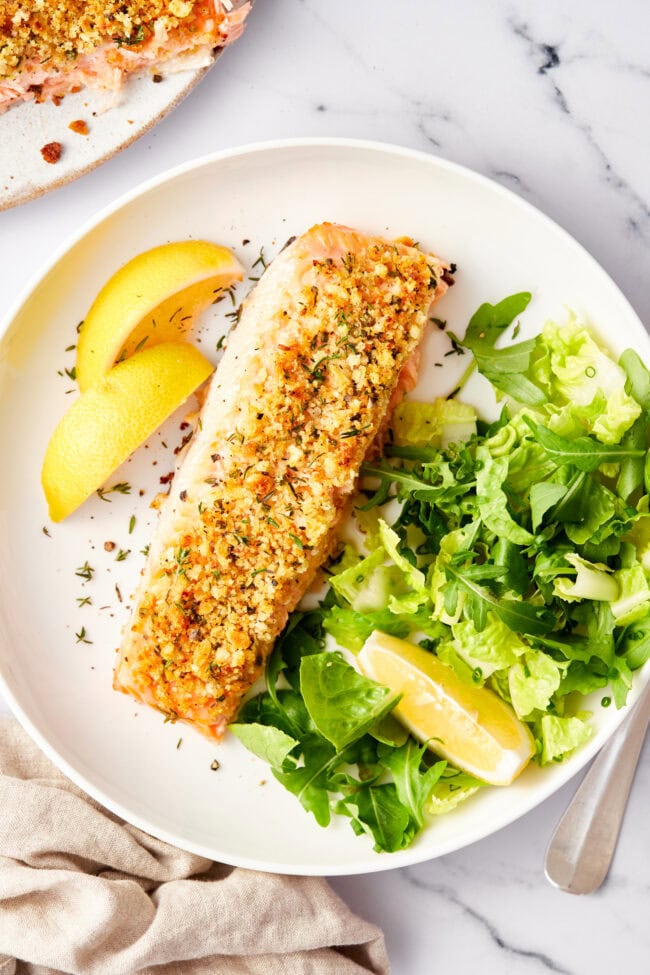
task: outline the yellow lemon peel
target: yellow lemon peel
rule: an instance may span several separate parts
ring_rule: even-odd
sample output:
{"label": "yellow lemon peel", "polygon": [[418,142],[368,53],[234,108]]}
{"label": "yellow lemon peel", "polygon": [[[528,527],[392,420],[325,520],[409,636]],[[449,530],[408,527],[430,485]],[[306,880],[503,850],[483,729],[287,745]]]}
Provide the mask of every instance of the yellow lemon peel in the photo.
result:
{"label": "yellow lemon peel", "polygon": [[115,364],[144,349],[162,343],[182,340],[200,313],[243,277],[244,270],[230,249],[205,241],[183,241],[158,246],[136,256],[116,272],[101,289],[82,324],[77,346],[76,375],[81,392],[88,389]]}
{"label": "yellow lemon peel", "polygon": [[187,343],[177,342],[157,345],[140,351],[113,368],[75,401],[55,429],[46,451],[41,478],[51,517],[54,522],[61,521],[75,510],[92,494],[105,483],[107,479],[212,373],[214,367],[195,347]]}
{"label": "yellow lemon peel", "polygon": [[403,695],[393,713],[418,739],[429,742],[429,747],[457,767],[493,785],[508,785],[520,774],[533,756],[535,749],[532,735],[507,704],[487,688],[467,684],[458,677],[454,670],[431,653],[406,641],[375,631],[367,640],[357,658],[360,668],[365,675]]}

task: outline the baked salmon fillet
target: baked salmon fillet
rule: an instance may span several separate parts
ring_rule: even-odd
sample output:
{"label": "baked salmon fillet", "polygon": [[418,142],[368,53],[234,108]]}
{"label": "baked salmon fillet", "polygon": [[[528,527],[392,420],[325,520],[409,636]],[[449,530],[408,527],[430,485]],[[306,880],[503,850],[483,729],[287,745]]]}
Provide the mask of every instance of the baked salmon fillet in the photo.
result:
{"label": "baked salmon fillet", "polygon": [[174,718],[189,722],[211,737],[219,738],[259,674],[288,618],[336,543],[337,531],[348,510],[362,461],[384,428],[389,410],[417,377],[416,362],[431,304],[446,291],[450,266],[404,242],[391,242],[336,225],[322,223],[295,240],[271,264],[244,303],[240,320],[212,379],[192,441],[164,504],[115,669],[114,686]]}
{"label": "baked salmon fillet", "polygon": [[148,69],[159,82],[158,71],[170,72],[206,66],[213,60],[215,50],[235,40],[242,33],[244,21],[251,7],[251,0],[0,0],[0,113],[19,101],[51,99],[55,101],[86,86],[118,93],[127,75]]}

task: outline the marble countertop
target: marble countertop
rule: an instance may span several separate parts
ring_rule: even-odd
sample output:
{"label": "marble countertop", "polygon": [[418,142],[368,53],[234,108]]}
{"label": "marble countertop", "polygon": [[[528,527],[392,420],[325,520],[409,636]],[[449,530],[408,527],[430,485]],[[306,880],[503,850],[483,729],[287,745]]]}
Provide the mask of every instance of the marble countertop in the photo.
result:
{"label": "marble countertop", "polygon": [[[258,0],[245,36],[179,108],[138,142],[78,182],[0,216],[0,293],[4,310],[55,247],[100,208],[148,177],[195,156],[236,144],[289,136],[334,135],[377,139],[423,149],[468,166],[508,186],[554,218],[590,250],[621,287],[644,321],[650,322],[650,72],[650,6],[640,0],[527,3],[522,0],[459,1],[444,5],[423,0],[400,4],[386,0]],[[632,975],[649,971],[650,847],[646,811],[650,798],[650,748],[645,748],[612,871],[600,893],[582,899],[553,890],[544,880],[542,862],[548,836],[576,786],[576,780],[514,825],[460,852],[419,866],[335,881],[334,886],[356,911],[384,927],[395,975],[480,971],[485,975],[533,975],[544,972],[597,975],[619,968]]]}

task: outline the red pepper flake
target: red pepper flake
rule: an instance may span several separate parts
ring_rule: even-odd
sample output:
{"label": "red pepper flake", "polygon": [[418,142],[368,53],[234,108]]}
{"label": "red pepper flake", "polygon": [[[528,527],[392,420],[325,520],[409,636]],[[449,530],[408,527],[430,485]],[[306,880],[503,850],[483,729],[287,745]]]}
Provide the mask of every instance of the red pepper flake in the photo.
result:
{"label": "red pepper flake", "polygon": [[174,471],[172,471],[165,475],[164,475],[159,478],[161,484],[167,484],[171,483],[174,478]]}
{"label": "red pepper flake", "polygon": [[157,73],[152,76],[152,81],[157,84],[162,82],[163,80],[163,76]]}
{"label": "red pepper flake", "polygon": [[178,455],[192,438],[195,431],[191,430],[186,434],[185,434],[181,441],[173,451],[174,455]]}
{"label": "red pepper flake", "polygon": [[87,124],[83,119],[78,119],[73,121],[68,125],[69,129],[78,134],[86,136],[90,132]]}
{"label": "red pepper flake", "polygon": [[52,142],[43,146],[40,151],[43,158],[48,164],[54,164],[58,162],[62,153],[62,145],[58,142]]}

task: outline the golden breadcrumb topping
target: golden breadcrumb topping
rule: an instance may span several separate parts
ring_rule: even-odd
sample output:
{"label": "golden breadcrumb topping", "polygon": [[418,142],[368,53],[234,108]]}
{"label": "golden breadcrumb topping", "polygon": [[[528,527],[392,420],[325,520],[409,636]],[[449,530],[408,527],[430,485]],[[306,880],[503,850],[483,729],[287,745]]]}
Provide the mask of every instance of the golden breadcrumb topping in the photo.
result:
{"label": "golden breadcrumb topping", "polygon": [[184,527],[162,557],[139,604],[125,650],[131,690],[173,718],[185,718],[218,735],[258,675],[290,612],[330,552],[361,464],[383,420],[402,366],[422,338],[427,309],[436,289],[446,289],[439,279],[445,267],[415,249],[372,239],[367,247],[340,260],[318,260],[303,278],[303,290],[291,295],[273,322],[263,324],[290,343],[277,345],[275,358],[249,382],[236,425],[225,441],[213,444],[213,473],[193,491],[182,491],[175,524]]}
{"label": "golden breadcrumb topping", "polygon": [[142,0],[138,3],[125,0],[22,0],[0,0],[0,77],[12,78],[28,63],[46,64],[53,68],[68,66],[80,56],[110,42],[127,50],[136,50],[151,38],[156,24],[170,32],[181,26],[191,30],[195,20],[214,16],[214,5],[204,0]]}

